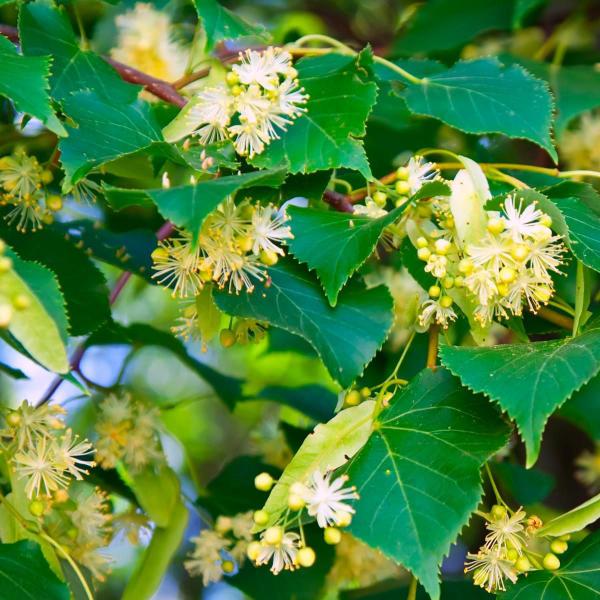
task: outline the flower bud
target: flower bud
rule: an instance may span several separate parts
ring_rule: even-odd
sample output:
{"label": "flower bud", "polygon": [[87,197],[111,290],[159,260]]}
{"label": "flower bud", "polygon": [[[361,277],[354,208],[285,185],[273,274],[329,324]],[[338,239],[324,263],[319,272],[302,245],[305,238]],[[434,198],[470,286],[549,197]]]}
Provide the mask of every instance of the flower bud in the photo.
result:
{"label": "flower bud", "polygon": [[443,296],[439,301],[440,306],[444,308],[450,308],[453,304],[453,299],[449,296]]}
{"label": "flower bud", "polygon": [[41,174],[41,180],[44,184],[48,184],[52,182],[54,178],[53,173],[48,169],[44,169]]}
{"label": "flower bud", "polygon": [[260,258],[261,262],[267,266],[271,266],[275,265],[278,261],[278,256],[276,252],[268,250],[264,250],[260,252]]}
{"label": "flower bud", "polygon": [[9,325],[13,315],[13,310],[11,306],[7,304],[2,304],[0,307],[0,328],[7,328]]}
{"label": "flower bud", "polygon": [[324,541],[330,545],[334,545],[338,544],[341,540],[342,535],[340,530],[336,528],[332,527],[327,527],[324,531]]}
{"label": "flower bud", "polygon": [[408,180],[409,176],[410,173],[408,168],[404,166],[397,168],[396,174],[398,179],[403,180]]}
{"label": "flower bud", "polygon": [[436,285],[433,285],[429,287],[428,293],[431,298],[437,298],[441,295],[441,291],[440,287]]}
{"label": "flower bud", "polygon": [[379,190],[374,193],[372,197],[374,202],[380,207],[384,207],[386,203],[387,199],[387,194]]}
{"label": "flower bud", "polygon": [[445,277],[442,281],[442,286],[446,289],[450,289],[454,286],[455,282],[454,278],[447,276],[449,277]]}
{"label": "flower bud", "polygon": [[458,276],[454,278],[454,286],[458,288],[460,288],[464,287],[464,279],[462,276]]}
{"label": "flower bud", "polygon": [[509,267],[505,267],[500,270],[499,275],[501,281],[505,283],[512,283],[515,279],[517,274],[515,270]]}
{"label": "flower bud", "polygon": [[493,234],[500,234],[505,228],[505,220],[501,217],[494,217],[489,219],[487,226],[487,230]]}
{"label": "flower bud", "polygon": [[516,570],[522,573],[529,571],[531,568],[531,564],[529,560],[526,556],[522,556],[515,561],[515,566]]}
{"label": "flower bud", "polygon": [[264,541],[271,545],[276,545],[282,542],[283,536],[283,531],[282,527],[278,526],[272,526],[267,529],[264,534]]}
{"label": "flower bud", "polygon": [[410,184],[405,180],[398,180],[395,184],[395,190],[398,194],[403,195],[408,195],[410,192]]}
{"label": "flower bud", "polygon": [[294,494],[290,494],[288,498],[288,507],[294,511],[298,511],[304,508],[305,504],[304,500],[300,495]]}
{"label": "flower bud", "polygon": [[567,542],[559,539],[556,539],[551,543],[550,548],[553,553],[558,554],[562,554],[566,552],[568,548],[568,546]]}
{"label": "flower bud", "polygon": [[215,525],[215,530],[219,533],[223,534],[231,530],[232,526],[232,521],[231,517],[220,515],[217,519]]}
{"label": "flower bud", "polygon": [[45,508],[44,503],[39,500],[33,500],[29,505],[29,511],[32,515],[36,517],[40,517],[43,515],[44,511]]}
{"label": "flower bud", "polygon": [[510,252],[512,257],[516,260],[521,262],[525,260],[529,254],[529,250],[526,245],[521,244],[517,244],[512,247]]}
{"label": "flower bud", "polygon": [[550,299],[552,295],[552,291],[550,287],[543,285],[537,287],[534,292],[535,297],[542,303],[547,303]]}
{"label": "flower bud", "polygon": [[269,515],[266,511],[261,509],[254,512],[253,517],[254,522],[258,525],[260,526],[264,526],[269,520]]}
{"label": "flower bud", "polygon": [[554,571],[560,568],[560,561],[556,555],[552,553],[548,553],[544,556],[542,564],[544,568],[551,571]]}
{"label": "flower bud", "polygon": [[247,557],[252,561],[255,562],[258,558],[262,549],[262,545],[257,541],[251,541],[248,545],[246,552]]}
{"label": "flower bud", "polygon": [[221,568],[224,574],[232,574],[235,570],[236,566],[234,562],[230,560],[223,560],[221,564]]}
{"label": "flower bud", "polygon": [[502,519],[507,516],[507,510],[504,506],[497,504],[492,506],[490,513],[491,516],[494,521]]}
{"label": "flower bud", "polygon": [[343,511],[337,513],[336,520],[336,525],[339,527],[346,527],[350,525],[352,519],[352,515],[349,512]]}
{"label": "flower bud", "polygon": [[46,200],[46,205],[50,211],[56,212],[62,209],[63,205],[62,198],[58,195],[49,195]]}
{"label": "flower bud", "polygon": [[418,258],[423,261],[427,261],[430,257],[431,256],[431,252],[428,248],[424,247],[418,249],[417,254]]}
{"label": "flower bud", "polygon": [[303,567],[311,567],[314,563],[316,559],[316,555],[313,549],[309,547],[304,547],[299,550],[296,559],[298,564]]}
{"label": "flower bud", "polygon": [[355,406],[359,404],[361,400],[361,395],[359,391],[357,390],[351,390],[346,394],[345,399],[345,404],[348,406]]}
{"label": "flower bud", "polygon": [[545,214],[540,218],[539,223],[542,225],[548,228],[552,227],[552,219],[549,215]]}
{"label": "flower bud", "polygon": [[460,261],[458,267],[459,271],[463,274],[469,274],[473,269],[473,264],[471,260],[466,258],[461,260]]}
{"label": "flower bud", "polygon": [[262,472],[255,477],[254,482],[255,486],[258,490],[266,492],[270,490],[274,485],[274,481],[271,475],[266,472]]}
{"label": "flower bud", "polygon": [[421,236],[422,237],[417,238],[416,242],[417,248],[426,248],[428,245],[428,241],[425,237]]}
{"label": "flower bud", "polygon": [[234,85],[238,83],[239,83],[239,78],[238,74],[234,71],[229,71],[226,76],[226,80],[229,85]]}
{"label": "flower bud", "polygon": [[27,308],[31,305],[31,299],[28,295],[24,294],[18,294],[12,301],[14,307],[18,310],[23,310]]}
{"label": "flower bud", "polygon": [[435,243],[435,249],[437,254],[443,255],[447,254],[450,249],[451,245],[451,244],[448,240],[442,239],[438,239]]}

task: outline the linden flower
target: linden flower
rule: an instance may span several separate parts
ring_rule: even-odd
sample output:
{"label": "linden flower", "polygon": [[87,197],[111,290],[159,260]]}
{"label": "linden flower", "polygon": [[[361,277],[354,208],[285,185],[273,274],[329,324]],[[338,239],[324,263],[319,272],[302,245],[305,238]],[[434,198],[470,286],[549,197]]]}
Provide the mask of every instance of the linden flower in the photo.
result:
{"label": "linden flower", "polygon": [[497,548],[490,549],[485,547],[476,554],[468,553],[467,556],[468,561],[465,566],[465,573],[474,571],[474,584],[484,589],[489,593],[506,590],[505,583],[505,579],[510,580],[514,584],[517,580],[517,573],[512,563],[506,559],[505,552]]}
{"label": "linden flower", "polygon": [[285,225],[286,219],[285,215],[279,214],[273,205],[262,207],[258,204],[255,208],[252,218],[250,229],[250,234],[253,240],[252,252],[258,254],[262,251],[274,252],[282,256],[285,254],[284,250],[273,242],[275,241],[280,242],[286,239],[293,238],[290,227]]}
{"label": "linden flower", "polygon": [[246,85],[257,84],[268,90],[275,90],[279,80],[278,76],[288,74],[291,66],[292,56],[287,52],[277,48],[269,47],[265,51],[260,52],[249,49],[239,55],[240,64],[232,66],[232,71],[237,74],[240,82]]}
{"label": "linden flower", "polygon": [[202,576],[204,587],[212,582],[216,582],[222,579],[223,573],[222,565],[223,559],[223,552],[227,549],[229,542],[218,533],[210,529],[206,529],[201,531],[199,535],[191,539],[194,544],[194,549],[189,555],[190,558],[184,562],[184,566],[191,576]]}
{"label": "linden flower", "polygon": [[522,548],[525,543],[524,529],[525,531],[524,521],[526,517],[526,513],[520,509],[512,515],[506,514],[500,518],[490,521],[486,525],[489,532],[486,537],[485,547],[491,549],[495,547],[506,549],[513,548],[520,554],[522,553]]}
{"label": "linden flower", "polygon": [[[430,299],[424,302],[418,319],[419,323],[423,327],[427,327],[433,323],[440,325],[444,328],[448,328],[448,323],[456,319],[457,315],[451,304],[449,306],[445,306],[441,301]],[[440,300],[450,297],[446,296]]]}
{"label": "linden flower", "polygon": [[518,207],[515,204],[515,200],[514,196],[509,195],[504,202],[505,223],[505,227],[515,242],[521,242],[524,236],[534,237],[539,230],[540,226],[539,220],[543,217],[543,213],[535,207],[535,203],[532,203],[523,208],[521,200]]}
{"label": "linden flower", "polygon": [[296,559],[300,545],[300,536],[294,532],[283,532],[280,542],[274,543],[270,543],[265,540],[265,532],[261,537],[261,549],[256,561],[256,565],[261,565],[266,564],[272,560],[271,572],[276,575],[283,570],[294,570],[296,567]]}
{"label": "linden flower", "polygon": [[170,20],[164,11],[156,10],[152,4],[137,2],[134,8],[116,17],[115,21],[118,31],[118,46],[111,50],[111,55],[114,59],[136,68],[157,78],[169,81],[176,80],[184,74],[189,52],[173,40],[172,27]]}
{"label": "linden flower", "polygon": [[10,413],[7,418],[8,427],[0,431],[1,437],[7,437],[14,438],[18,449],[30,448],[34,443],[34,439],[38,437],[49,437],[56,431],[64,428],[64,423],[61,417],[65,414],[65,410],[61,406],[47,404],[37,407],[32,406],[28,401],[24,400],[19,407]]}
{"label": "linden flower", "polygon": [[85,456],[94,452],[92,445],[86,440],[79,442],[70,429],[53,445],[54,461],[55,465],[60,469],[67,472],[75,478],[79,480],[83,479],[82,474],[86,474],[89,472],[84,467],[94,467],[96,462],[83,460],[79,457]]}
{"label": "linden flower", "polygon": [[78,540],[88,543],[92,542],[101,546],[106,545],[106,541],[109,530],[108,529],[112,517],[108,509],[108,499],[105,493],[97,488],[84,497],[77,498],[77,507],[70,513],[70,517],[73,524],[78,530]]}
{"label": "linden flower", "polygon": [[585,113],[581,118],[579,122],[575,128],[564,132],[559,142],[559,149],[562,156],[566,161],[571,169],[587,169],[596,170],[600,169],[600,118],[598,113]]}
{"label": "linden flower", "polygon": [[331,481],[331,472],[323,475],[319,470],[315,470],[305,488],[304,497],[307,507],[308,514],[316,518],[319,527],[324,528],[337,525],[342,515],[345,517],[349,514],[354,514],[355,510],[344,501],[358,499],[355,487],[343,488],[348,476],[341,476]]}
{"label": "linden flower", "polygon": [[360,204],[356,204],[354,207],[354,214],[362,216],[366,216],[373,219],[379,218],[384,216],[388,214],[386,210],[382,208],[373,201],[371,200],[367,200],[364,205]]}
{"label": "linden flower", "polygon": [[227,127],[230,123],[233,112],[233,99],[230,94],[229,90],[224,86],[205,89],[197,93],[195,97],[194,104],[189,113],[188,118],[191,122],[195,123],[197,128],[194,132],[199,138],[201,144],[206,145],[222,141],[227,138],[228,132]]}
{"label": "linden flower", "polygon": [[410,187],[410,194],[413,195],[426,183],[433,180],[439,175],[439,171],[435,167],[434,163],[428,162],[421,156],[416,155],[410,158],[406,168],[408,169],[408,176],[407,180]]}

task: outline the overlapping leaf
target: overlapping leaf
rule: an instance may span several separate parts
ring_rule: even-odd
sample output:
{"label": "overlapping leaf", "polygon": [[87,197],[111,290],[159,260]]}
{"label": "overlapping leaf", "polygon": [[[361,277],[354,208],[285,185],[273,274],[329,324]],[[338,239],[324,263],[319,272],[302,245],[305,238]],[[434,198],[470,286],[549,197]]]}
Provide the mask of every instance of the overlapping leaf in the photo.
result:
{"label": "overlapping leaf", "polygon": [[600,329],[594,329],[574,338],[570,337],[559,340],[481,348],[442,346],[440,353],[442,363],[462,380],[463,384],[475,391],[485,393],[502,407],[516,423],[526,445],[528,466],[532,466],[538,457],[543,433],[547,419],[558,408],[576,391],[600,371]]}
{"label": "overlapping leaf", "polygon": [[263,153],[255,157],[251,162],[258,167],[273,167],[285,164],[291,173],[309,173],[315,171],[343,167],[360,171],[366,178],[371,176],[369,164],[360,138],[366,134],[365,122],[376,100],[377,85],[364,77],[364,69],[358,69],[355,58],[332,54],[324,57],[302,59],[297,64],[300,82],[310,97],[306,105],[306,113],[297,119],[279,139],[272,142]]}
{"label": "overlapping leaf", "polygon": [[507,592],[501,594],[497,596],[503,600],[592,600],[597,599],[600,588],[600,532],[596,531],[580,543],[561,559],[562,565],[560,569],[556,571],[541,570],[529,573],[527,577],[521,577],[517,583],[509,588]]}
{"label": "overlapping leaf", "polygon": [[257,285],[253,293],[243,293],[236,296],[225,291],[214,294],[217,305],[228,314],[258,319],[287,330],[304,338],[316,349],[332,376],[345,387],[349,386],[362,372],[386,339],[393,321],[392,309],[393,303],[388,291],[383,287],[366,290],[363,285],[356,282],[349,284],[339,297],[336,307],[332,308],[324,297],[318,284],[301,265],[286,260],[269,269],[269,281]]}
{"label": "overlapping leaf", "polygon": [[521,67],[516,65],[505,67],[495,59],[486,58],[472,61],[460,61],[449,69],[422,79],[420,83],[409,83],[403,94],[409,108],[414,113],[433,117],[468,133],[499,133],[514,138],[527,139],[545,149],[556,162],[557,156],[551,136],[553,102],[546,83],[534,77]]}
{"label": "overlapping leaf", "polygon": [[480,469],[484,462],[506,443],[508,431],[496,409],[483,397],[477,397],[461,386],[459,381],[442,368],[436,371],[424,370],[391,400],[391,407],[381,414],[370,439],[351,463],[348,472],[351,482],[358,487],[360,497],[350,529],[352,534],[373,547],[377,548],[412,571],[433,599],[439,599],[439,565],[480,501],[482,492]]}

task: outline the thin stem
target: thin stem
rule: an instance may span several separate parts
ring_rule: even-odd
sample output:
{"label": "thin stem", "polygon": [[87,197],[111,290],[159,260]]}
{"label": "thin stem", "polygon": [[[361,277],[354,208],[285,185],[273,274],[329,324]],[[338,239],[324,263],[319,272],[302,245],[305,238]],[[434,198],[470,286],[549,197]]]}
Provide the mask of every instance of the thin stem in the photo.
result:
{"label": "thin stem", "polygon": [[556,312],[546,307],[540,307],[536,315],[549,322],[559,326],[570,331],[572,331],[574,323],[573,319],[562,314]]}
{"label": "thin stem", "polygon": [[439,344],[439,325],[434,324],[429,327],[429,336],[426,366],[434,371],[437,367],[437,356]]}
{"label": "thin stem", "polygon": [[40,532],[40,537],[55,547],[58,551],[67,561],[73,569],[79,579],[88,599],[90,600],[94,600],[93,595],[85,578],[79,567],[62,545],[61,545],[44,532]]}
{"label": "thin stem", "polygon": [[502,498],[492,475],[491,470],[488,463],[486,461],[485,465],[486,471],[495,496],[498,503],[508,508],[508,506]]}
{"label": "thin stem", "polygon": [[210,74],[211,67],[205,67],[198,70],[187,74],[182,77],[171,84],[174,89],[179,90],[196,81],[206,77]]}
{"label": "thin stem", "polygon": [[562,177],[566,178],[573,177],[587,177],[600,178],[600,172],[596,171],[588,170],[573,170],[569,171],[561,171],[558,175],[558,177]]}
{"label": "thin stem", "polygon": [[417,578],[413,575],[412,575],[407,597],[407,600],[416,600],[417,586],[418,582]]}

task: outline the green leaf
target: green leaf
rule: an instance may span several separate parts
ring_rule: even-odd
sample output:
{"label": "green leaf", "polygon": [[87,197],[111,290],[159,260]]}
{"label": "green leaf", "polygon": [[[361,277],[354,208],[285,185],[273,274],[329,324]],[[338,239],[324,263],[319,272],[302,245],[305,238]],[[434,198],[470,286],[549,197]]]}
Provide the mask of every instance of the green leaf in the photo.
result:
{"label": "green leaf", "polygon": [[28,379],[28,376],[24,372],[19,369],[10,366],[0,361],[0,372],[4,373],[9,376],[15,379]]}
{"label": "green leaf", "polygon": [[376,100],[377,85],[364,77],[364,69],[356,65],[356,58],[332,54],[322,57],[301,59],[297,64],[300,82],[310,97],[306,105],[306,113],[294,121],[278,140],[271,142],[262,154],[256,156],[251,161],[255,166],[263,168],[285,165],[291,173],[304,173],[341,167],[357,170],[366,178],[371,178],[371,172],[361,139],[366,133],[365,122]]}
{"label": "green leaf", "polygon": [[402,94],[412,112],[420,115],[431,116],[467,133],[500,133],[512,138],[527,139],[545,149],[556,162],[558,158],[551,137],[553,102],[546,83],[538,80],[517,64],[506,68],[496,59],[487,58],[471,61],[460,61],[446,71],[429,76],[417,84],[409,83]]}
{"label": "green leaf", "polygon": [[548,0],[516,0],[515,4],[513,20],[513,28],[516,29],[522,27],[527,16],[542,5],[546,4]]}
{"label": "green leaf", "polygon": [[135,346],[158,346],[170,351],[201,378],[212,386],[217,396],[223,400],[229,407],[233,407],[235,403],[243,397],[240,379],[224,375],[189,355],[183,343],[169,333],[161,331],[149,325],[141,323],[135,323],[126,327],[114,322],[100,329],[89,337],[86,343],[88,346],[118,344],[129,344]]}
{"label": "green leaf", "polygon": [[480,470],[485,461],[505,444],[508,431],[495,408],[482,397],[477,397],[460,386],[460,382],[444,369],[435,370],[425,369],[391,399],[391,406],[380,415],[368,442],[351,463],[348,472],[351,482],[358,487],[360,499],[355,506],[356,512],[349,528],[353,535],[410,569],[433,599],[439,599],[439,565],[481,499],[482,489]]}
{"label": "green leaf", "polygon": [[109,293],[104,276],[85,253],[62,235],[56,231],[46,228],[28,236],[24,236],[10,227],[0,226],[1,237],[16,250],[22,259],[38,262],[47,267],[55,274],[65,298],[71,335],[76,336],[90,333],[111,317],[108,299]]}
{"label": "green leaf", "polygon": [[600,519],[600,493],[575,508],[555,518],[548,522],[538,531],[538,535],[560,536],[581,531],[586,527]]}
{"label": "green leaf", "polygon": [[132,489],[138,502],[150,519],[160,527],[168,527],[172,512],[179,501],[180,487],[176,473],[170,467],[163,465],[157,470],[153,467],[149,467],[138,473],[132,473],[129,487]]}
{"label": "green leaf", "polygon": [[511,27],[513,12],[513,2],[504,0],[499,2],[482,2],[478,0],[430,0],[419,8],[407,27],[393,47],[394,52],[406,54],[425,53],[455,48],[474,38],[481,33],[491,30],[507,30]]}
{"label": "green leaf", "polygon": [[332,418],[338,401],[337,395],[326,388],[319,385],[307,385],[299,387],[293,388],[281,386],[268,386],[256,394],[260,399],[269,400],[287,405],[299,411],[317,421],[326,421]]}
{"label": "green leaf", "polygon": [[[373,252],[380,237],[386,227],[398,219],[410,204],[406,204],[391,211],[386,215],[376,219],[365,216],[307,208],[289,207],[287,211],[291,218],[290,224],[294,238],[288,241],[291,252],[299,261],[307,264],[310,270],[315,270],[324,288],[330,304],[335,307],[339,293],[350,277],[367,259]],[[423,187],[422,193],[431,196],[449,193],[448,187],[441,182],[430,182]]]}
{"label": "green leaf", "polygon": [[574,338],[569,337],[559,340],[481,348],[446,346],[440,348],[441,363],[462,379],[463,384],[476,392],[483,392],[500,405],[516,423],[527,449],[527,466],[531,467],[538,457],[543,432],[549,416],[575,392],[600,371],[600,329],[594,329]]}
{"label": "green leaf", "polygon": [[0,278],[0,296],[10,300],[21,294],[27,296],[31,301],[29,307],[14,312],[9,325],[9,331],[31,356],[44,367],[58,373],[66,373],[69,368],[67,355],[64,341],[67,336],[67,322],[64,307],[64,301],[58,285],[51,271],[40,265],[22,260],[13,252],[7,249],[6,253],[12,260],[14,269],[2,274]]}
{"label": "green leaf", "polygon": [[0,578],[2,589],[2,600],[36,600],[42,598],[46,600],[69,600],[70,595],[67,586],[59,580],[49,567],[42,553],[39,545],[33,542],[24,540],[11,544],[0,544]]}
{"label": "green leaf", "polygon": [[578,259],[587,266],[600,272],[600,197],[591,185],[577,182],[563,182],[544,190],[547,199],[540,194],[533,191],[522,191],[521,194],[528,192],[530,196],[538,201],[540,208],[549,214],[553,221],[553,227],[557,233],[563,235],[567,244]]}
{"label": "green leaf", "polygon": [[562,567],[556,571],[541,570],[528,573],[527,577],[520,578],[517,584],[510,587],[507,592],[503,593],[498,596],[502,600],[590,600],[597,598],[600,587],[600,531],[596,531],[585,539],[561,558]]}
{"label": "green leaf", "polygon": [[122,600],[150,600],[158,588],[172,561],[183,539],[188,521],[188,511],[180,499],[173,508],[167,527],[156,527],[153,532],[152,539],[142,555],[142,559],[129,579],[122,596]]}
{"label": "green leaf", "polygon": [[18,110],[38,118],[51,130],[59,135],[65,135],[66,131],[54,113],[48,93],[49,86],[48,82],[50,62],[49,57],[33,57],[23,56],[18,53],[14,44],[0,34],[0,95],[10,98]]}
{"label": "green leaf", "polygon": [[490,464],[494,476],[499,482],[502,489],[506,489],[512,496],[517,504],[524,506],[542,502],[548,496],[555,486],[555,478],[551,475],[540,470],[534,469],[527,469],[516,463],[503,462],[499,463],[493,462]]}
{"label": "green leaf", "polygon": [[331,375],[345,387],[349,386],[362,372],[386,339],[393,321],[393,302],[387,289],[382,286],[367,290],[359,282],[351,282],[340,295],[336,307],[332,308],[323,296],[319,284],[299,265],[287,259],[269,269],[269,279],[266,284],[257,285],[253,293],[229,294],[225,291],[215,293],[216,304],[228,314],[262,320],[300,336],[307,340],[318,353]]}
{"label": "green leaf", "polygon": [[186,185],[167,189],[145,190],[130,190],[115,188],[106,188],[105,192],[108,201],[114,206],[128,206],[143,201],[144,197],[154,202],[163,216],[179,227],[185,228],[191,232],[198,232],[205,218],[228,196],[240,190],[258,186],[277,187],[281,185],[285,177],[285,170],[281,169],[256,171],[239,175],[227,176],[200,182],[194,185]]}
{"label": "green leaf", "polygon": [[315,470],[323,472],[341,467],[364,446],[371,434],[375,401],[369,400],[356,406],[343,410],[327,423],[317,425],[313,432],[309,434],[286,468],[271,492],[264,506],[270,518],[265,527],[256,526],[257,530],[261,530],[275,523],[288,506],[289,487],[296,482],[306,482]]}
{"label": "green leaf", "polygon": [[596,376],[589,381],[583,388],[574,393],[572,397],[561,407],[559,414],[583,430],[589,435],[591,439],[600,441],[600,376]]}
{"label": "green leaf", "polygon": [[194,3],[199,17],[202,21],[206,35],[207,44],[205,49],[210,50],[218,43],[227,40],[235,40],[243,37],[247,37],[251,36],[263,39],[267,38],[264,28],[250,24],[236,14],[220,5],[216,0],[195,0]]}

